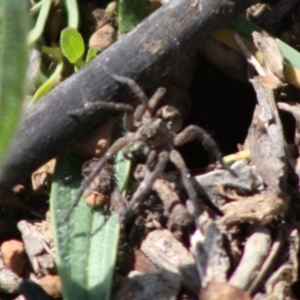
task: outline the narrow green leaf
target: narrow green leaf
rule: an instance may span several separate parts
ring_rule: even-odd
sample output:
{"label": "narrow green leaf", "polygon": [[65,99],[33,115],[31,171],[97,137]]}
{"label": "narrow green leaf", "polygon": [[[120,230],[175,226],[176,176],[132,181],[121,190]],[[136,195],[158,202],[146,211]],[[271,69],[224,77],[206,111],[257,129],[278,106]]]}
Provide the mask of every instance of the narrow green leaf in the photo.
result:
{"label": "narrow green leaf", "polygon": [[127,159],[125,159],[122,152],[120,151],[116,156],[114,162],[114,166],[116,174],[117,183],[118,189],[122,192],[126,191],[128,186],[128,182],[130,173],[131,165],[131,161]]}
{"label": "narrow green leaf", "polygon": [[252,39],[252,32],[254,31],[261,32],[263,29],[257,25],[249,21],[242,17],[239,17],[237,18],[228,24],[228,28],[249,39]]}
{"label": "narrow green leaf", "polygon": [[35,42],[42,34],[44,30],[45,25],[50,11],[52,0],[43,0],[43,3],[38,16],[35,27],[29,32],[28,37],[28,43],[31,44]]}
{"label": "narrow green leaf", "polygon": [[145,0],[119,0],[118,3],[118,25],[119,31],[121,34],[129,32],[131,30],[144,19],[147,15],[147,1]]}
{"label": "narrow green leaf", "polygon": [[29,29],[28,22],[28,12],[25,0],[0,0],[0,129],[0,160],[1,162],[12,137],[18,125],[22,108],[26,82],[26,72],[28,60],[28,49],[26,41],[26,37]]}
{"label": "narrow green leaf", "polygon": [[37,3],[30,8],[30,15],[32,16],[39,12],[40,11],[42,6],[43,6],[43,2],[39,2]]}
{"label": "narrow green leaf", "polygon": [[58,81],[59,77],[60,76],[63,69],[63,61],[60,61],[56,67],[54,72],[53,73],[37,90],[29,103],[30,105],[36,102],[41,98],[47,94],[55,85]]}
{"label": "narrow green leaf", "polygon": [[85,48],[83,39],[79,32],[76,29],[69,27],[62,30],[60,39],[60,43],[62,50],[63,54],[67,57],[70,62],[74,64],[83,56]]}
{"label": "narrow green leaf", "polygon": [[77,194],[81,181],[81,174],[82,159],[73,153],[66,153],[58,158],[58,162],[51,193],[50,205],[55,235],[55,243],[57,251],[57,256],[58,270],[63,282],[63,290],[64,300],[83,300],[110,299],[112,278],[114,273],[116,256],[120,226],[116,214],[112,212],[104,212],[100,210],[96,211],[87,206],[83,199],[73,212],[69,220],[64,219]]}

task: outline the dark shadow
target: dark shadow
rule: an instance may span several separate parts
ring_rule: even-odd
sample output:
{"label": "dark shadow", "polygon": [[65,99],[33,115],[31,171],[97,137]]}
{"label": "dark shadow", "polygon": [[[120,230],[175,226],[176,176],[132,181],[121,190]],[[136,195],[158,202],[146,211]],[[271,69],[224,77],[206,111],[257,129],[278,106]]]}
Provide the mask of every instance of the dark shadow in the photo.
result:
{"label": "dark shadow", "polygon": [[[219,69],[211,65],[205,58],[201,57],[199,69],[194,73],[194,81],[191,90],[193,101],[191,114],[184,127],[189,124],[195,124],[205,129],[214,138],[224,155],[237,152],[237,144],[244,142],[251,122],[256,100],[254,92],[250,84],[231,79]],[[203,148],[200,141],[195,141],[180,148],[185,158],[186,162],[190,168],[205,167],[209,162],[209,156]]]}

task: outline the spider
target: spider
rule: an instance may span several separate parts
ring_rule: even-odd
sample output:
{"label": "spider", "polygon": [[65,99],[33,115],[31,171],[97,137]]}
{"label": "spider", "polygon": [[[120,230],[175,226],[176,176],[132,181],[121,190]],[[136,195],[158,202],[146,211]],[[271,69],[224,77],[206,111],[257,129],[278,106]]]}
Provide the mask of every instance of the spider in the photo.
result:
{"label": "spider", "polygon": [[[146,165],[148,169],[148,174],[140,184],[130,200],[125,218],[126,219],[129,213],[134,211],[140,203],[150,191],[154,182],[164,170],[170,160],[180,172],[182,181],[188,196],[196,208],[197,202],[197,193],[193,185],[190,173],[181,155],[175,148],[199,137],[208,152],[222,167],[226,168],[222,160],[222,156],[214,140],[200,126],[190,125],[179,132],[182,126],[182,122],[180,114],[176,108],[168,105],[162,107],[155,112],[155,109],[166,92],[166,88],[160,87],[149,100],[143,90],[132,79],[116,75],[106,68],[106,72],[115,80],[121,84],[126,84],[132,91],[141,103],[135,110],[132,119],[127,118],[125,123],[129,133],[125,136],[117,139],[98,162],[94,169],[83,183],[75,200],[66,217],[67,219],[80,200],[84,193],[107,162],[113,158],[119,151],[123,150],[123,154],[125,158],[130,157],[132,153],[142,153],[146,158]],[[112,104],[98,101],[90,105],[97,107],[102,107],[106,109],[121,110],[120,104]],[[133,109],[129,104],[123,104],[125,112]]]}

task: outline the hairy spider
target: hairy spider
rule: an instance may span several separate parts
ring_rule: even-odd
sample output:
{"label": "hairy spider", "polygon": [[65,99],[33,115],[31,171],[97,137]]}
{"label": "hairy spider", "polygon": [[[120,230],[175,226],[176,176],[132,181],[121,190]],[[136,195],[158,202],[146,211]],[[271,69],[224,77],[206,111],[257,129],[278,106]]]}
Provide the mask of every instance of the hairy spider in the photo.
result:
{"label": "hairy spider", "polygon": [[[166,92],[165,88],[158,88],[150,100],[138,85],[132,79],[116,75],[106,69],[107,73],[118,82],[123,84],[127,84],[141,103],[135,110],[133,115],[133,119],[126,122],[129,132],[127,135],[116,140],[99,161],[83,184],[66,218],[68,218],[88,187],[107,162],[123,149],[123,153],[124,157],[128,157],[137,152],[144,154],[147,158],[146,163],[149,173],[140,184],[130,200],[127,213],[133,211],[143,199],[151,190],[153,183],[164,170],[170,160],[176,167],[180,171],[183,184],[190,199],[196,206],[197,200],[197,193],[193,185],[189,171],[181,155],[175,148],[193,140],[199,138],[210,155],[224,167],[221,154],[215,142],[201,127],[193,125],[188,126],[179,133],[182,123],[181,116],[177,109],[171,106],[163,106],[154,114],[155,108]],[[120,110],[119,105],[104,103],[103,108]],[[101,101],[98,101],[91,106],[102,107]],[[123,104],[126,111],[130,110],[126,104]]]}

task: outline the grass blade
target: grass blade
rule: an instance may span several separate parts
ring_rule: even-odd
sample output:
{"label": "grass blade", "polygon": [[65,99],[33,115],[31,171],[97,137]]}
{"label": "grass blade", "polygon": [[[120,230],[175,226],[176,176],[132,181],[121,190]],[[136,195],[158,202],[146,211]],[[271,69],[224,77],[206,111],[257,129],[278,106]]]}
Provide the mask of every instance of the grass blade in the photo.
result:
{"label": "grass blade", "polygon": [[116,253],[118,244],[120,227],[117,216],[113,213],[105,214],[100,210],[94,211],[83,202],[82,200],[73,212],[69,220],[64,220],[65,217],[78,192],[81,181],[81,174],[82,159],[78,156],[72,153],[66,153],[58,159],[58,163],[51,194],[51,213],[53,220],[55,231],[55,241],[57,252],[58,270],[63,282],[63,289],[64,299],[74,300],[85,299],[89,300],[98,299],[110,299],[111,284],[115,266]]}
{"label": "grass blade", "polygon": [[41,98],[45,96],[55,85],[58,81],[63,69],[63,61],[61,60],[57,65],[53,73],[37,90],[31,100],[29,104],[30,105],[34,104],[36,102]]}
{"label": "grass blade", "polygon": [[45,25],[50,11],[52,0],[43,0],[43,3],[38,16],[35,27],[29,32],[28,37],[28,43],[31,44],[38,40],[38,39],[42,34],[44,30]]}
{"label": "grass blade", "polygon": [[12,137],[17,127],[21,115],[26,82],[26,72],[28,60],[28,52],[26,38],[28,31],[28,13],[25,0],[0,0],[0,87],[0,160],[1,162]]}

